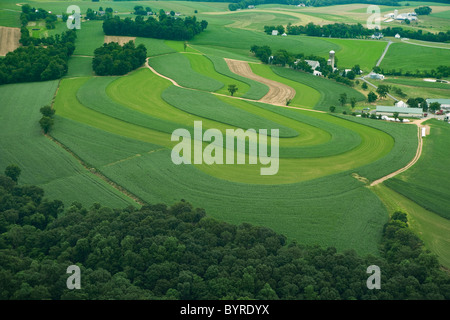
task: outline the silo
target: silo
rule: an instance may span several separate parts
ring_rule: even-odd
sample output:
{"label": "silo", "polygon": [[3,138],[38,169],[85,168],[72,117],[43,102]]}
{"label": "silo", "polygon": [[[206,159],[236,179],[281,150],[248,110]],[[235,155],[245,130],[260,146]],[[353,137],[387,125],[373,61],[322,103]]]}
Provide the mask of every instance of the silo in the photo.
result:
{"label": "silo", "polygon": [[331,66],[334,71],[335,59],[335,51],[331,50],[329,53],[329,58],[331,65]]}

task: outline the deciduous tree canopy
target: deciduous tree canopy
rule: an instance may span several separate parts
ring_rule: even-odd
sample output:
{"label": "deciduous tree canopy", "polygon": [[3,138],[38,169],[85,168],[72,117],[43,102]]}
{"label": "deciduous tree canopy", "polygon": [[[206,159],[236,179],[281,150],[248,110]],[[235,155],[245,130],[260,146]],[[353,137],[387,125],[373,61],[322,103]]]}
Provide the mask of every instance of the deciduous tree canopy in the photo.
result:
{"label": "deciduous tree canopy", "polygon": [[[96,204],[87,209],[75,202],[65,210],[61,201],[45,199],[43,190],[38,187],[19,185],[9,177],[0,175],[0,279],[2,284],[1,299],[240,299],[450,299],[450,276],[440,269],[436,257],[425,250],[420,240],[408,227],[406,214],[395,214],[385,226],[379,256],[360,257],[352,251],[339,252],[334,248],[301,245],[295,242],[287,243],[286,238],[266,228],[247,224],[233,225],[215,220],[207,216],[204,211],[182,201],[169,207],[163,204],[148,205],[141,208],[112,209]],[[67,267],[74,264],[81,268],[81,290],[70,290],[66,288]],[[381,290],[367,289],[367,268],[376,264],[381,270]]]}

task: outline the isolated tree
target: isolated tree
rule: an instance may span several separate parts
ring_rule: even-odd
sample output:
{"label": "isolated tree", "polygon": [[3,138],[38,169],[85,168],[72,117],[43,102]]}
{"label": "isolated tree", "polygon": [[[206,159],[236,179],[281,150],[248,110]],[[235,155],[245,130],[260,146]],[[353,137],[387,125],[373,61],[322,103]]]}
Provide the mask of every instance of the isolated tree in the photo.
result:
{"label": "isolated tree", "polygon": [[361,71],[360,67],[358,64],[356,65],[351,69],[355,74],[356,75],[360,75]]}
{"label": "isolated tree", "polygon": [[378,96],[373,92],[371,92],[373,91],[369,92],[368,97],[368,102],[371,103],[377,100]]}
{"label": "isolated tree", "polygon": [[376,90],[377,94],[378,93],[380,97],[385,98],[388,93],[389,93],[389,88],[390,90],[389,86],[385,85],[379,85],[377,89]]}
{"label": "isolated tree", "polygon": [[54,123],[54,120],[50,117],[44,116],[40,119],[39,123],[41,127],[45,134],[47,134],[50,130]]}
{"label": "isolated tree", "polygon": [[399,113],[398,112],[394,112],[393,115],[396,120],[399,116]]}
{"label": "isolated tree", "polygon": [[329,112],[333,112],[331,113],[335,112],[336,107],[334,106],[330,106],[329,110],[331,111]]}
{"label": "isolated tree", "polygon": [[10,164],[12,165],[8,165],[5,169],[5,175],[12,179],[13,181],[17,182],[21,172],[21,168],[14,164]]}
{"label": "isolated tree", "polygon": [[228,86],[228,91],[230,92],[231,96],[233,96],[235,92],[239,91],[238,90],[238,88],[235,84],[231,84],[229,85]]}
{"label": "isolated tree", "polygon": [[40,109],[41,114],[44,116],[50,117],[51,118],[55,114],[55,110],[51,108],[52,107],[47,105],[41,108]]}
{"label": "isolated tree", "polygon": [[355,97],[351,97],[350,100],[350,102],[352,109],[355,108],[356,102],[356,98]]}
{"label": "isolated tree", "polygon": [[344,106],[347,102],[347,94],[345,93],[341,93],[339,98],[338,101],[340,102],[341,106]]}
{"label": "isolated tree", "polygon": [[355,72],[353,71],[349,71],[346,73],[346,77],[351,80],[354,80],[356,76]]}
{"label": "isolated tree", "polygon": [[362,89],[367,90],[368,88],[367,83],[365,82],[363,82],[361,86]]}
{"label": "isolated tree", "polygon": [[440,110],[441,106],[441,104],[437,102],[434,102],[430,104],[429,109],[430,111],[434,112]]}

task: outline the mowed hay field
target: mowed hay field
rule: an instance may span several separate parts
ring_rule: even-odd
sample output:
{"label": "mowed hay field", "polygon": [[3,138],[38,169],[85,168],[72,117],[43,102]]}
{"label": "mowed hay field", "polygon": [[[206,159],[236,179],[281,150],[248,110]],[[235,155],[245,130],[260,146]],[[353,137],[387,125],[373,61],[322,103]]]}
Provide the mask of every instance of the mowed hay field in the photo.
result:
{"label": "mowed hay field", "polygon": [[9,52],[13,51],[20,46],[19,39],[20,41],[20,29],[18,28],[4,27],[0,27],[0,56],[4,56]]}

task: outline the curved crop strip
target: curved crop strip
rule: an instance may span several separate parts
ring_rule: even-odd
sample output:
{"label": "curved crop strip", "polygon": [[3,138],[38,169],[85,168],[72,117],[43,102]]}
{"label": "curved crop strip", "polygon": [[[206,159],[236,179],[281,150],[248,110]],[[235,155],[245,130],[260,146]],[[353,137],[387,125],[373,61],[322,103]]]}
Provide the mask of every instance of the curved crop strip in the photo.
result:
{"label": "curved crop strip", "polygon": [[161,93],[166,89],[172,86],[171,82],[156,75],[147,68],[142,68],[125,77],[121,77],[107,85],[106,91],[107,95],[114,101],[128,108],[153,117],[159,119],[173,122],[176,118],[176,122],[180,124],[180,128],[187,128],[193,125],[194,121],[201,120],[204,128],[215,128],[225,132],[230,126],[223,123],[204,118],[202,119],[195,115],[186,112],[169,104],[161,98]]}
{"label": "curved crop strip", "polygon": [[76,121],[113,133],[138,140],[156,144],[166,146],[170,140],[170,135],[159,131],[149,129],[110,117],[104,114],[88,108],[82,105],[76,98],[76,92],[91,78],[73,78],[71,79],[65,79],[61,80],[57,95],[56,95],[53,106],[58,115]]}
{"label": "curved crop strip", "polygon": [[305,243],[328,245],[332,244],[342,249],[351,248],[357,251],[376,253],[378,240],[387,217],[386,210],[377,197],[360,182],[345,173],[293,184],[279,185],[255,185],[221,180],[201,172],[194,166],[177,166],[165,160],[170,156],[169,151],[160,151],[103,168],[102,172],[110,177],[114,177],[114,181],[150,203],[166,202],[171,203],[180,199],[185,199],[194,205],[205,208],[210,216],[229,222],[237,224],[244,222],[254,223],[272,228],[286,235],[290,239],[296,239]]}
{"label": "curved crop strip", "polygon": [[202,90],[205,91],[214,92],[220,90],[224,85],[223,83],[197,72],[192,69],[189,59],[183,53],[175,53],[154,57],[149,59],[149,64],[159,73],[174,80],[179,84],[184,87]]}
{"label": "curved crop strip", "polygon": [[328,111],[329,105],[338,105],[339,103],[338,99],[341,93],[346,93],[348,100],[353,96],[358,101],[362,101],[366,98],[363,94],[350,87],[325,78],[287,68],[275,67],[271,67],[274,73],[280,76],[306,85],[316,90],[320,93],[320,99],[313,105],[314,109]]}
{"label": "curved crop strip", "polygon": [[298,106],[308,108],[313,108],[315,104],[319,101],[320,97],[320,93],[315,89],[308,85],[297,82],[285,77],[281,77],[272,71],[269,65],[261,64],[255,64],[251,63],[250,66],[252,71],[256,74],[265,78],[279,82],[289,86],[294,89],[296,93],[290,104],[290,105],[294,106]]}
{"label": "curved crop strip", "polygon": [[221,88],[222,89],[215,91],[222,94],[230,94],[228,91],[228,85],[233,84],[238,85],[236,86],[240,89],[233,95],[237,96],[241,96],[250,89],[249,85],[245,83],[229,77],[224,75],[217,72],[213,65],[212,61],[205,56],[201,54],[184,54],[189,59],[192,69],[197,72],[211,78],[217,80],[225,85]]}
{"label": "curved crop strip", "polygon": [[206,56],[211,60],[214,65],[215,70],[219,73],[229,77],[245,83],[250,86],[250,89],[241,96],[244,98],[258,100],[268,93],[269,87],[262,83],[241,76],[231,72],[224,58],[211,55]]}
{"label": "curved crop strip", "polygon": [[[297,121],[301,127],[308,126],[328,132],[330,139],[323,143],[318,142],[313,145],[303,143],[299,146],[292,148],[280,148],[280,156],[287,157],[311,158],[318,157],[324,157],[344,153],[353,149],[362,143],[362,139],[357,130],[350,128],[343,122],[336,122],[329,114],[314,114],[310,112],[294,109],[281,108],[274,106],[257,102],[248,102],[258,107]],[[300,138],[302,132],[300,128],[294,128],[300,132]],[[284,142],[283,146],[289,145]]]}
{"label": "curved crop strip", "polygon": [[78,90],[76,95],[81,104],[91,109],[117,119],[123,121],[146,128],[152,129],[171,134],[176,129],[184,125],[178,123],[153,117],[138,111],[126,107],[112,100],[106,93],[107,86],[120,77],[95,77],[90,79]]}
{"label": "curved crop strip", "polygon": [[392,123],[384,121],[368,119],[362,119],[350,116],[337,116],[335,117],[343,118],[352,122],[363,124],[368,127],[376,128],[390,135],[395,142],[392,148],[392,150],[383,157],[372,163],[355,169],[355,172],[371,181],[381,178],[407,165],[414,157],[416,153],[418,144],[417,130],[417,126],[409,124]]}
{"label": "curved crop strip", "polygon": [[[332,136],[326,129],[302,119],[301,116],[295,117],[291,115],[294,113],[284,112],[292,109],[281,108],[277,106],[268,105],[261,103],[230,98],[228,97],[218,96],[217,98],[227,103],[243,110],[271,120],[278,123],[282,123],[286,126],[297,131],[298,135],[295,137],[283,139],[279,142],[285,147],[296,146],[312,146],[326,143],[331,140]],[[325,126],[328,122],[324,122]],[[261,106],[267,106],[266,108]]]}
{"label": "curved crop strip", "polygon": [[355,170],[366,165],[370,168],[369,164],[388,155],[394,145],[394,139],[388,134],[380,130],[349,121],[345,126],[351,130],[356,131],[361,137],[362,142],[356,147],[347,152],[340,154],[327,157],[311,158],[279,158],[279,169],[276,175],[268,176],[260,175],[260,169],[264,165],[198,165],[199,169],[213,176],[232,181],[253,184],[277,184],[292,183],[309,180],[344,171]]}
{"label": "curved crop strip", "polygon": [[252,128],[256,130],[263,129],[268,129],[268,134],[270,134],[270,129],[279,129],[279,137],[294,137],[298,135],[297,131],[259,116],[234,107],[220,100],[215,96],[209,93],[197,91],[171,86],[162,93],[162,97],[166,102],[179,109],[203,118],[209,119],[231,125],[240,128],[247,129]]}

